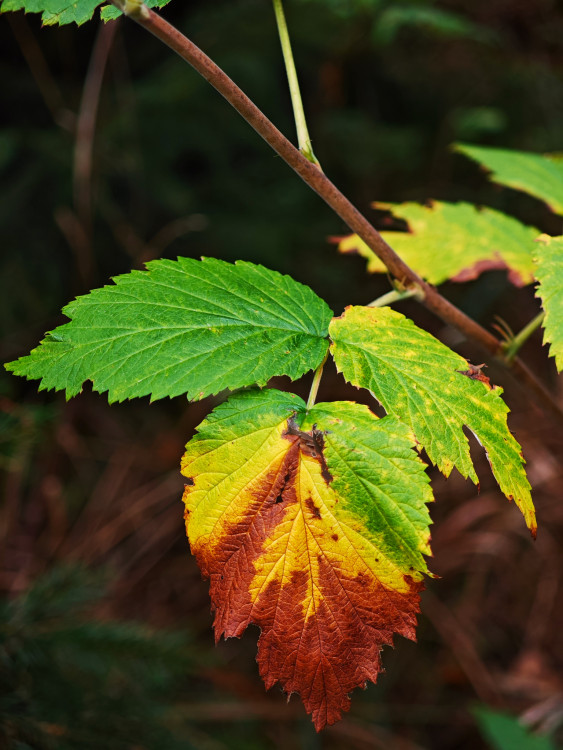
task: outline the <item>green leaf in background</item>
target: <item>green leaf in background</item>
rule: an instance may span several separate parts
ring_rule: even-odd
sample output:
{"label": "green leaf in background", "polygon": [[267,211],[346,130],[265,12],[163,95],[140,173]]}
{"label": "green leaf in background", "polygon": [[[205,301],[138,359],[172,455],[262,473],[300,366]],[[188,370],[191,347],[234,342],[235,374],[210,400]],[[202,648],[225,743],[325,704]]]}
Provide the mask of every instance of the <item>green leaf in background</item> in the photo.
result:
{"label": "green leaf in background", "polygon": [[108,393],[109,402],[150,395],[152,400],[184,394],[195,400],[228,388],[234,389],[254,384],[263,385],[273,376],[285,374],[294,379],[320,364],[328,349],[327,330],[332,313],[326,304],[309,288],[288,277],[254,264],[239,261],[234,265],[215,259],[196,260],[180,258],[176,261],[160,260],[147,263],[147,271],[136,271],[116,277],[114,283],[78,298],[62,310],[72,321],[57,328],[29,355],[7,365],[6,369],[29,379],[41,379],[40,389],[66,390],[67,398],[79,393],[85,380],[91,380],[95,391]]}
{"label": "green leaf in background", "polygon": [[518,505],[533,535],[536,530],[535,514],[520,447],[508,429],[507,422],[508,408],[501,397],[502,389],[492,387],[478,369],[399,313],[389,308],[349,307],[341,317],[332,320],[329,330],[333,343],[331,349],[338,369],[351,384],[370,390],[387,411],[408,424],[434,464],[448,477],[454,465],[463,476],[478,481],[470,456],[468,440],[462,429],[466,426],[484,447],[494,475],[503,493]]}
{"label": "green leaf in background", "polygon": [[[415,203],[392,204],[374,203],[375,208],[391,210],[395,217],[405,220],[408,224],[410,232],[382,231],[382,235],[409,266],[430,283],[440,284],[447,280],[467,281],[475,278],[485,271],[500,268],[508,270],[508,277],[517,287],[532,283],[534,268],[532,258],[533,242],[540,233],[537,229],[522,224],[515,219],[495,210],[487,208],[480,209],[470,204],[460,203],[433,202],[431,207]],[[356,235],[350,235],[339,242],[338,250],[343,253],[358,253],[368,260],[368,271],[372,273],[387,273],[387,269],[371,249]]]}
{"label": "green leaf in background", "polygon": [[0,598],[0,656],[2,687],[0,694],[0,747],[5,750],[125,750],[141,746],[146,750],[194,750],[198,745],[192,743],[194,728],[187,722],[180,723],[173,718],[192,697],[186,676],[210,663],[210,656],[200,645],[196,648],[184,625],[178,632],[166,631],[124,620],[100,619],[98,607],[115,579],[115,568],[105,573],[59,563],[46,571],[16,596]]}
{"label": "green leaf in background", "polygon": [[403,28],[413,27],[418,30],[448,39],[463,38],[469,38],[473,41],[489,43],[494,42],[496,35],[491,30],[482,25],[476,23],[460,14],[447,10],[423,6],[418,3],[405,3],[393,3],[382,11],[374,26],[373,33],[373,39],[377,46],[392,43]]}
{"label": "green leaf in background", "polygon": [[543,323],[544,331],[544,343],[550,343],[550,355],[554,357],[558,371],[563,371],[563,237],[550,237],[546,234],[539,236],[536,253],[536,274],[539,284],[536,295],[541,298],[545,316]]}
{"label": "green leaf in background", "polygon": [[[104,4],[107,0],[59,0],[0,0],[0,12],[16,11],[23,10],[27,13],[41,13],[43,25],[62,25],[74,22],[80,25],[91,19],[97,7]],[[104,20],[118,17],[122,13],[112,6],[102,9],[102,16]],[[146,0],[145,4],[149,7],[163,7],[171,0]]]}
{"label": "green leaf in background", "polygon": [[514,716],[482,707],[473,709],[473,713],[482,734],[493,750],[556,750],[555,745],[549,737],[533,734],[521,724]]}
{"label": "green leaf in background", "polygon": [[556,213],[563,214],[563,156],[559,154],[548,154],[544,155],[533,153],[464,144],[455,144],[454,149],[482,165],[491,173],[490,178],[493,182],[526,192],[543,201]]}

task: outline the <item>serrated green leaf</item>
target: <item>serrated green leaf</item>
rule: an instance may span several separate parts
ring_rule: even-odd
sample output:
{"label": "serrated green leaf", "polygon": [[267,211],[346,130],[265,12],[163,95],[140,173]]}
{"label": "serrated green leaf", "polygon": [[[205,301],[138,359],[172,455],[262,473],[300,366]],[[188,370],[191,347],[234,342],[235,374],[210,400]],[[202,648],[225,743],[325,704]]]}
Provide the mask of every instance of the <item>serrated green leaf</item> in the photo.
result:
{"label": "serrated green leaf", "polygon": [[545,314],[543,323],[544,333],[544,343],[550,343],[550,355],[555,357],[556,365],[559,372],[563,371],[563,237],[550,237],[544,234],[539,237],[536,252],[536,274],[539,284],[536,296],[540,297]]}
{"label": "serrated green leaf", "polygon": [[318,729],[335,722],[350,705],[349,692],[379,675],[381,646],[392,642],[394,632],[414,639],[418,603],[429,550],[429,517],[426,505],[432,498],[424,466],[412,448],[414,441],[409,429],[392,416],[379,420],[366,406],[344,402],[317,405],[307,414],[304,402],[292,394],[275,391],[252,391],[235,395],[212,412],[186,447],[181,469],[187,480],[184,496],[187,530],[191,548],[205,576],[209,578],[216,637],[239,636],[251,622],[261,628],[257,663],[268,688],[279,681],[288,693],[299,692]]}
{"label": "serrated green leaf", "polygon": [[42,343],[27,356],[5,366],[8,370],[31,379],[41,379],[40,389],[66,390],[67,398],[76,395],[86,380],[91,380],[95,391],[108,393],[109,402],[150,395],[152,400],[184,394],[195,400],[228,388],[233,389],[255,384],[264,385],[272,376],[285,374],[294,379],[320,364],[328,348],[327,331],[331,310],[312,290],[288,277],[254,264],[239,261],[234,265],[214,259],[195,260],[180,258],[176,261],[160,260],[147,263],[147,271],[135,271],[115,278],[114,283],[78,298],[62,311],[72,320],[48,334]]}
{"label": "serrated green leaf", "polygon": [[[96,8],[105,4],[107,0],[59,0],[0,0],[0,13],[5,12],[23,10],[27,13],[41,13],[43,25],[62,25],[74,22],[79,25],[91,20]],[[106,21],[119,17],[122,13],[110,4],[101,9],[101,18]],[[145,5],[151,8],[162,8],[171,0],[145,0]]]}
{"label": "serrated green leaf", "polygon": [[[382,235],[407,264],[430,283],[440,284],[447,280],[466,281],[475,278],[485,271],[502,268],[508,269],[509,279],[519,287],[533,282],[532,242],[539,235],[539,230],[522,224],[515,219],[495,210],[486,208],[480,209],[468,203],[448,203],[435,201],[430,207],[416,203],[390,204],[375,203],[375,207],[389,209],[395,216],[408,222],[409,232],[383,231]],[[371,249],[356,234],[341,239],[338,250],[343,253],[358,253],[368,260],[368,273],[386,273],[387,269]]]}
{"label": "serrated green leaf", "polygon": [[507,422],[508,408],[501,398],[502,391],[477,378],[479,374],[468,362],[402,315],[389,308],[350,307],[330,324],[329,332],[333,342],[331,349],[338,369],[351,384],[370,389],[387,411],[408,424],[434,464],[447,476],[455,465],[463,476],[478,481],[470,456],[468,440],[462,429],[465,425],[484,447],[494,475],[503,493],[519,507],[531,531],[535,534],[536,526],[534,511],[520,447],[508,429]]}
{"label": "serrated green leaf", "polygon": [[1,0],[0,12],[24,10],[25,12],[42,13],[42,21],[44,25],[61,25],[74,22],[80,25],[91,19],[97,7],[102,4],[104,0],[70,0]]}
{"label": "serrated green leaf", "polygon": [[493,182],[526,192],[543,201],[556,213],[563,214],[563,157],[559,154],[547,154],[543,155],[534,153],[485,147],[474,146],[467,144],[455,144],[454,149],[484,166],[491,172],[490,178]]}

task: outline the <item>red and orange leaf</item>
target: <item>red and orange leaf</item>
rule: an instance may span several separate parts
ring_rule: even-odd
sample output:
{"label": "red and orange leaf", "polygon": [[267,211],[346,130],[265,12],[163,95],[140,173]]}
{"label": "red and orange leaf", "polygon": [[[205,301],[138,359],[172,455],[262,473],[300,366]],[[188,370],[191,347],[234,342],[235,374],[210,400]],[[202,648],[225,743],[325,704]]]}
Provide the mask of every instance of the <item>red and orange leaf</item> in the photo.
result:
{"label": "red and orange leaf", "polygon": [[318,730],[337,721],[350,704],[348,693],[379,675],[381,646],[392,643],[394,632],[414,640],[420,590],[426,566],[423,555],[429,553],[429,519],[426,504],[432,499],[423,464],[416,455],[409,429],[393,418],[378,419],[364,406],[348,403],[322,404],[306,413],[304,403],[294,395],[271,390],[238,394],[216,409],[200,427],[183,458],[182,473],[188,478],[184,495],[187,531],[191,547],[205,577],[209,577],[216,638],[239,636],[251,622],[261,628],[258,652],[259,669],[268,689],[279,681],[286,693],[299,693]]}

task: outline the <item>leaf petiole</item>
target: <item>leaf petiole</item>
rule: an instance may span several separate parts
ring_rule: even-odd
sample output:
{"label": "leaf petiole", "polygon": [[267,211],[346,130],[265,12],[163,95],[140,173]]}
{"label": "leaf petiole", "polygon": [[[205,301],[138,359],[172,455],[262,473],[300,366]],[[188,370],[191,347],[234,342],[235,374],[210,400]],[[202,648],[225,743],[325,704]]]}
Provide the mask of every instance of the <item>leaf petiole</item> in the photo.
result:
{"label": "leaf petiole", "polygon": [[423,291],[417,287],[410,287],[409,289],[397,290],[399,289],[394,289],[378,298],[367,305],[367,307],[382,307],[387,306],[395,302],[413,297],[419,297]]}
{"label": "leaf petiole", "polygon": [[143,0],[111,0],[113,5],[119,9],[124,15],[136,20],[149,18],[149,11]]}
{"label": "leaf petiole", "polygon": [[542,323],[546,314],[542,310],[538,315],[531,320],[521,331],[508,341],[503,344],[502,348],[504,352],[504,358],[506,362],[511,363],[516,356],[519,350],[527,340]]}
{"label": "leaf petiole", "polygon": [[314,155],[307,126],[293,54],[283,7],[282,0],[273,0],[273,4],[276,20],[288,81],[297,133],[299,149],[308,160],[320,168],[320,163]]}
{"label": "leaf petiole", "polygon": [[327,360],[328,356],[328,349],[324,358],[319,366],[315,372],[312,383],[306,406],[307,412],[314,406],[316,399],[324,366]]}

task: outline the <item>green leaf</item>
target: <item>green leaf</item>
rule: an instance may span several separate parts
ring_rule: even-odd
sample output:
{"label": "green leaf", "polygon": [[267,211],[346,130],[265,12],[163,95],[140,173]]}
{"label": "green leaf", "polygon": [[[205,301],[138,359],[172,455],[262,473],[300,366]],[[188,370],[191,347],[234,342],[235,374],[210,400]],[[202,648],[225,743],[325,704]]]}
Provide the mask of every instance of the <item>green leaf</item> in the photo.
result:
{"label": "green leaf", "polygon": [[24,10],[25,12],[42,13],[42,21],[44,25],[68,24],[74,22],[80,25],[91,19],[95,10],[105,0],[76,0],[72,2],[68,0],[2,0],[0,7],[0,12]]}
{"label": "green leaf", "polygon": [[[105,4],[106,0],[58,0],[0,0],[0,12],[24,10],[25,12],[42,13],[42,21],[44,25],[62,25],[74,22],[80,25],[91,19],[97,7]],[[102,19],[106,21],[121,16],[121,12],[109,4],[101,10]],[[171,0],[146,0],[145,6],[161,8]]]}
{"label": "green leaf", "polygon": [[424,465],[412,450],[415,440],[409,427],[394,417],[379,419],[365,406],[351,402],[317,403],[301,421],[301,428],[306,431],[315,428],[324,431],[324,453],[329,471],[333,478],[331,486],[338,496],[343,498],[350,513],[360,519],[367,533],[379,539],[378,543],[397,564],[427,573],[427,565],[422,555],[431,555],[429,531],[430,519],[427,506],[433,499]]}
{"label": "green leaf", "polygon": [[488,709],[483,706],[472,710],[481,731],[493,750],[556,750],[555,745],[549,737],[531,734],[515,717],[508,714]]}
{"label": "green leaf", "polygon": [[544,343],[550,343],[550,355],[555,357],[556,365],[559,372],[563,371],[563,237],[551,237],[542,234],[538,239],[536,254],[536,274],[539,284],[536,295],[541,298],[545,315],[543,323],[544,331]]}
{"label": "green leaf", "polygon": [[396,3],[385,8],[376,20],[373,31],[373,38],[377,46],[392,43],[403,28],[413,27],[418,30],[448,39],[469,38],[473,41],[491,43],[496,40],[496,35],[484,26],[474,23],[462,15],[448,10],[422,6],[418,4],[402,4]]}
{"label": "green leaf", "polygon": [[[375,208],[390,209],[394,216],[408,222],[409,232],[383,231],[382,235],[410,267],[432,284],[440,284],[449,279],[456,281],[467,281],[475,278],[485,271],[499,268],[508,269],[509,278],[516,286],[522,286],[533,282],[532,243],[540,233],[537,229],[522,224],[515,219],[495,210],[486,208],[480,209],[468,203],[455,203],[433,202],[431,207],[415,203],[393,204],[374,203]],[[387,273],[387,269],[371,249],[356,234],[341,239],[338,250],[343,253],[358,253],[368,260],[368,271],[372,273]]]}
{"label": "green leaf", "polygon": [[479,147],[466,144],[455,144],[454,149],[459,152],[483,165],[487,170],[491,171],[490,179],[496,183],[526,192],[543,201],[556,213],[563,214],[563,157],[559,154],[550,154],[542,155],[533,153],[487,147]]}
{"label": "green leaf", "polygon": [[455,465],[463,476],[478,481],[470,456],[468,440],[463,431],[465,425],[485,448],[494,475],[503,493],[519,507],[531,531],[535,534],[536,526],[534,511],[520,447],[507,427],[507,407],[501,398],[502,388],[492,388],[480,371],[411,321],[390,308],[349,307],[341,317],[332,320],[329,330],[333,343],[331,348],[337,367],[353,385],[368,388],[389,413],[395,415],[409,425],[431,460],[447,477]]}
{"label": "green leaf", "polygon": [[66,389],[67,398],[79,393],[85,380],[91,380],[95,391],[108,393],[109,402],[150,395],[153,400],[186,393],[193,400],[229,388],[233,389],[254,384],[263,385],[273,376],[285,374],[294,380],[320,364],[328,347],[326,339],[331,312],[327,305],[309,288],[288,277],[254,264],[239,261],[234,265],[214,259],[194,260],[180,257],[178,261],[162,260],[147,263],[147,271],[136,271],[114,278],[115,283],[78,298],[62,310],[72,321],[57,328],[29,355],[7,365],[8,370],[31,379],[41,379],[40,389]]}
{"label": "green leaf", "polygon": [[261,629],[257,660],[267,688],[279,681],[288,694],[299,692],[318,730],[337,721],[350,704],[349,693],[369,680],[375,681],[381,668],[381,647],[392,643],[394,632],[414,639],[416,618],[429,549],[429,517],[426,505],[432,498],[424,465],[413,450],[414,440],[409,428],[391,416],[380,420],[365,406],[346,402],[315,405],[307,415],[305,403],[295,395],[270,390],[238,393],[208,416],[186,448],[181,471],[187,478],[184,495],[186,526],[191,548],[205,577],[209,577],[216,638],[239,636],[251,622]]}

